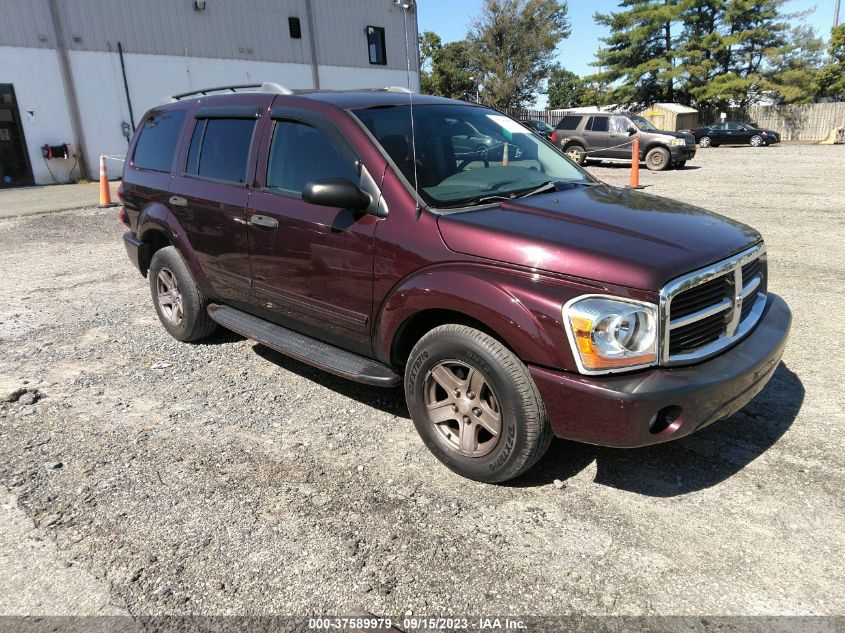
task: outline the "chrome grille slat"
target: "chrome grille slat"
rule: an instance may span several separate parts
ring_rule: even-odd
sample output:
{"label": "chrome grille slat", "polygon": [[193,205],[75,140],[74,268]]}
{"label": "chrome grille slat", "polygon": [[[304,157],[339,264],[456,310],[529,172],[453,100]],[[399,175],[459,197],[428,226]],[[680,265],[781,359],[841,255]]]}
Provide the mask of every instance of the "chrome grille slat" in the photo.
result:
{"label": "chrome grille slat", "polygon": [[672,365],[702,360],[719,352],[743,337],[758,321],[766,302],[765,273],[766,252],[764,243],[760,244],[704,269],[683,276],[669,283],[661,292],[660,307],[661,325],[661,365]]}

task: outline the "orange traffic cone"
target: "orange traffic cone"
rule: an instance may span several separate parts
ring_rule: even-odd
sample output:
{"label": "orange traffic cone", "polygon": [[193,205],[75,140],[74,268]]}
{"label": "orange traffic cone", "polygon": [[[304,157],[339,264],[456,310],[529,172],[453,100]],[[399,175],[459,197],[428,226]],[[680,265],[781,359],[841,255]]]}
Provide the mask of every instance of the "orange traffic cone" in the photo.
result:
{"label": "orange traffic cone", "polygon": [[100,155],[100,162],[99,195],[99,202],[98,207],[103,208],[117,206],[117,203],[112,203],[106,164],[106,159],[105,155]]}
{"label": "orange traffic cone", "polygon": [[505,142],[503,148],[502,166],[509,166],[509,147],[507,142]]}
{"label": "orange traffic cone", "polygon": [[625,188],[634,189],[641,189],[644,187],[639,184],[639,165],[640,155],[639,138],[638,134],[633,138],[631,172],[629,185]]}

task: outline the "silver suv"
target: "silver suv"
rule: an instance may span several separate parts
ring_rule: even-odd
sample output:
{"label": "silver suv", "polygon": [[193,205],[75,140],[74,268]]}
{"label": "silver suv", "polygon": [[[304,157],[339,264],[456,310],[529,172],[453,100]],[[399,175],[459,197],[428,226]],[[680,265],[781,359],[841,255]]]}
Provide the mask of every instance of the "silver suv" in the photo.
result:
{"label": "silver suv", "polygon": [[565,115],[558,123],[551,137],[551,141],[565,152],[572,160],[581,165],[592,159],[631,160],[634,135],[639,135],[640,158],[650,170],[661,171],[670,167],[681,168],[696,154],[695,139],[692,135],[680,132],[658,130],[646,119],[640,116],[626,113],[591,113]]}

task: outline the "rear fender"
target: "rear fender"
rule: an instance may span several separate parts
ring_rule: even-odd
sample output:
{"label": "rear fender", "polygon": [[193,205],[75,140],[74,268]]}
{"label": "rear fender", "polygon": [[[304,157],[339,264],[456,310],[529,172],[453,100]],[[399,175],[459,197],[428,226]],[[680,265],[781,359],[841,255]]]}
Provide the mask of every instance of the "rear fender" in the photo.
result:
{"label": "rear fender", "polygon": [[173,246],[179,251],[186,263],[197,285],[205,296],[210,297],[214,295],[213,289],[198,260],[186,233],[173,213],[165,205],[158,203],[151,203],[145,207],[139,217],[137,233],[137,238],[145,242],[150,241],[152,233],[157,232],[164,234]]}

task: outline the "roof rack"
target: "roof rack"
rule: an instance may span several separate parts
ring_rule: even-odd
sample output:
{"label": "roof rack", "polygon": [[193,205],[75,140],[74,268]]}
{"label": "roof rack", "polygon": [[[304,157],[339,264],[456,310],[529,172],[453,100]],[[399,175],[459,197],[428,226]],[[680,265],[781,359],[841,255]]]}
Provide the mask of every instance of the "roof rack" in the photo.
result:
{"label": "roof rack", "polygon": [[294,94],[292,90],[277,83],[269,82],[265,82],[260,84],[245,84],[216,87],[193,91],[174,95],[165,99],[163,103],[174,102],[189,97],[200,95],[204,96],[210,93],[221,92],[228,92],[235,93],[241,90],[253,90],[261,92],[276,94],[290,95]]}

